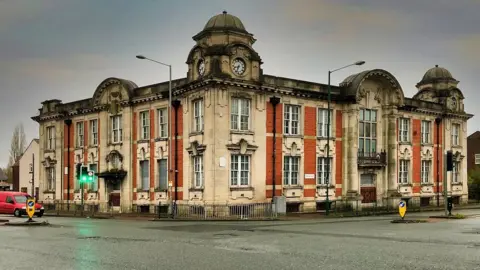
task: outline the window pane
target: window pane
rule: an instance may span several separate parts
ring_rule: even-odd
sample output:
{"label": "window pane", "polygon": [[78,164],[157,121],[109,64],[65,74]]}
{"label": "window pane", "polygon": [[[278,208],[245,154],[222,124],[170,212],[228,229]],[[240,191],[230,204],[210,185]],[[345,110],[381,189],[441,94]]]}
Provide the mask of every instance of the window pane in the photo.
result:
{"label": "window pane", "polygon": [[365,114],[364,118],[365,116],[365,121],[370,121],[370,112],[372,111],[368,110],[365,110]]}
{"label": "window pane", "polygon": [[377,120],[377,114],[375,110],[372,110],[371,113],[371,120],[372,122],[376,122]]}
{"label": "window pane", "polygon": [[370,137],[371,135],[371,124],[369,123],[365,123],[365,137]]}
{"label": "window pane", "polygon": [[360,137],[364,137],[364,123],[360,122],[362,123],[359,123],[359,135]]}

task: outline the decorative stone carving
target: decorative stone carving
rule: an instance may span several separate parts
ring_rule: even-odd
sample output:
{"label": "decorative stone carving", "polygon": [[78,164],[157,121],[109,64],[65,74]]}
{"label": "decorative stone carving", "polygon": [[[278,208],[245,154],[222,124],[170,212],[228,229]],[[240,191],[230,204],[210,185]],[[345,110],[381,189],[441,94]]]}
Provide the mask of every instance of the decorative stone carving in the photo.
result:
{"label": "decorative stone carving", "polygon": [[258,147],[259,146],[249,144],[246,140],[242,139],[236,144],[230,144],[226,145],[227,149],[231,151],[232,153],[237,154],[247,155],[251,155],[255,152]]}
{"label": "decorative stone carving", "polygon": [[412,157],[412,152],[409,146],[405,146],[407,147],[400,147],[399,155],[399,159],[401,159],[410,160]]}
{"label": "decorative stone carving", "polygon": [[190,144],[190,145],[186,150],[188,151],[190,155],[195,156],[203,154],[207,146],[199,144],[197,141],[195,141]]}
{"label": "decorative stone carving", "polygon": [[50,167],[54,166],[57,162],[57,161],[49,157],[47,157],[43,160],[45,161],[42,161],[42,165],[45,167]]}
{"label": "decorative stone carving", "polygon": [[433,159],[433,155],[431,150],[430,149],[422,148],[421,156],[422,160],[431,160]]}

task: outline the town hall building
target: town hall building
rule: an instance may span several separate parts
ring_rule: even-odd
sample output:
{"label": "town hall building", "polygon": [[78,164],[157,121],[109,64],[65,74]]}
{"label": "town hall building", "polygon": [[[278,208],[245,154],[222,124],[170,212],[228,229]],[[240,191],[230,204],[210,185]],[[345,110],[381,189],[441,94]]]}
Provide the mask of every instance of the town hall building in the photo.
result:
{"label": "town hall building", "polygon": [[[80,184],[75,175],[76,164],[80,163],[96,173],[95,181],[84,186],[84,199],[86,204],[98,205],[101,211],[131,212],[141,206],[151,209],[160,203],[195,204],[220,204],[239,205],[271,202],[273,196],[284,196],[288,205],[294,205],[298,211],[313,211],[324,208],[327,198],[329,202],[342,201],[366,207],[402,199],[418,198],[424,205],[435,204],[437,195],[443,200],[443,180],[446,176],[448,194],[462,204],[468,198],[466,162],[467,120],[473,116],[465,112],[462,92],[457,86],[459,82],[444,68],[436,66],[427,71],[416,86],[419,91],[411,98],[407,97],[395,76],[383,69],[366,70],[348,77],[338,86],[331,86],[330,127],[328,123],[327,85],[270,75],[262,70],[262,59],[253,47],[255,40],[237,17],[224,12],[211,18],[200,32],[192,38],[196,42],[186,56],[188,68],[186,77],[172,81],[172,99],[169,103],[169,81],[143,87],[123,78],[107,78],[92,90],[92,98],[65,103],[55,99],[44,101],[35,119],[40,125],[40,200],[46,204],[60,202],[80,203],[81,197]],[[445,150],[453,150],[455,167],[452,173],[443,173]]]}

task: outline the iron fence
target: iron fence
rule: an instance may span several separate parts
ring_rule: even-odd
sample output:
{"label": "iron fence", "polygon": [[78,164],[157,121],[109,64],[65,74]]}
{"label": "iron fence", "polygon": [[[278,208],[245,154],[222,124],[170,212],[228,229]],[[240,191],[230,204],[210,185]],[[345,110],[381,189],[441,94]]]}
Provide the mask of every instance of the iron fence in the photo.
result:
{"label": "iron fence", "polygon": [[113,211],[113,207],[105,205],[93,204],[84,204],[82,209],[82,204],[74,203],[56,202],[54,203],[44,204],[45,214],[61,216],[61,215],[76,216],[91,216],[122,215],[167,218],[180,219],[203,220],[258,220],[273,219],[277,216],[272,203],[233,204],[226,203],[213,203],[191,204],[177,204],[139,205],[130,205],[127,211],[126,207],[121,213]]}
{"label": "iron fence", "polygon": [[[172,204],[172,208],[168,209],[171,217],[177,219],[186,219],[209,220],[255,220],[276,219],[277,214],[272,203],[261,203],[239,204],[231,204],[227,203],[223,204],[217,203],[206,203],[202,204]],[[170,216],[166,213],[167,208],[159,209],[159,217],[165,217]]]}
{"label": "iron fence", "polygon": [[[331,202],[330,211],[332,214],[342,216],[361,216],[378,215],[398,213],[398,203],[402,200],[406,202],[407,212],[415,212],[444,210],[444,201],[442,197],[437,199],[437,197],[423,198],[415,197],[413,198],[384,198],[380,200],[377,200],[371,203],[363,203],[360,201],[339,200]],[[480,204],[472,202],[461,201],[458,199],[454,199],[454,207],[459,208],[480,207]],[[317,206],[317,211],[325,212],[325,205]]]}

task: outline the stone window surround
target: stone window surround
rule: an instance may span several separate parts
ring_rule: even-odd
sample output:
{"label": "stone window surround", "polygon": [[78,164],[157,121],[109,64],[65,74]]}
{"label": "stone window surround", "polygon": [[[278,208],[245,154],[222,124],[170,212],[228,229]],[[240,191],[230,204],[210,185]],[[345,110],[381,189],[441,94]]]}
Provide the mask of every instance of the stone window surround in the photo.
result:
{"label": "stone window surround", "polygon": [[203,165],[203,173],[202,186],[200,187],[196,187],[194,181],[195,181],[194,172],[195,174],[194,168],[193,157],[198,156],[204,156],[205,151],[206,149],[206,145],[200,144],[199,145],[198,141],[195,141],[190,144],[190,146],[186,149],[190,156],[189,161],[191,165],[190,167],[189,165],[190,171],[188,175],[189,175],[189,182],[191,186],[190,189],[192,191],[202,191],[204,190],[205,182],[205,160],[201,160],[203,161],[202,167]]}
{"label": "stone window surround", "polygon": [[[296,187],[303,186],[303,178],[301,177],[303,174],[302,158],[301,155],[290,153],[292,154],[284,154],[282,160],[282,169],[283,176],[282,174],[283,181],[282,185],[287,188],[290,187]],[[297,179],[297,183],[295,184],[291,184],[291,179],[289,179],[289,183],[287,184],[285,184],[285,168],[286,170],[285,163],[285,158],[288,157],[298,158],[298,167],[297,172],[298,174]]]}
{"label": "stone window surround", "polygon": [[[420,140],[422,145],[432,145],[434,140],[433,135],[433,127],[435,123],[434,121],[425,119],[421,119],[420,136],[421,137]],[[423,129],[424,123],[429,123],[427,142],[424,142],[423,138],[424,138],[423,134],[424,128]]]}
{"label": "stone window surround", "polygon": [[[254,164],[255,156],[255,152],[258,146],[249,144],[245,139],[242,139],[237,143],[227,145],[227,149],[229,150],[228,160],[227,160],[229,168],[228,172],[229,174],[229,184],[230,190],[241,189],[253,189],[253,184],[252,173],[255,169]],[[240,184],[233,186],[232,185],[231,173],[232,155],[245,155],[249,156],[249,178],[248,185],[244,186],[240,185]]]}
{"label": "stone window surround", "polygon": [[[138,170],[137,171],[137,184],[135,188],[136,188],[137,192],[145,192],[150,191],[151,186],[150,183],[150,177],[151,179],[150,170],[151,162],[149,153],[142,147],[140,150],[140,156],[137,161]],[[148,184],[148,188],[143,187],[143,178],[141,165],[143,161],[148,161],[148,176],[149,180]],[[141,189],[137,188],[141,182]],[[133,153],[136,154],[138,153]]]}
{"label": "stone window surround", "polygon": [[[139,140],[149,140],[151,131],[152,128],[150,124],[151,122],[151,117],[152,117],[150,109],[146,109],[138,111],[138,130]],[[143,119],[144,114],[147,117],[146,126],[144,126]],[[145,136],[143,130],[144,128],[148,128]]]}
{"label": "stone window surround", "polygon": [[[45,150],[55,150],[56,148],[56,126],[55,124],[52,124],[45,127],[46,138],[45,143]],[[50,130],[53,130],[53,134],[51,134]],[[50,135],[53,135],[51,138]],[[51,143],[50,141],[51,139]]]}
{"label": "stone window surround", "polygon": [[[204,130],[205,120],[205,100],[203,96],[201,97],[195,97],[195,98],[191,100],[191,113],[192,111],[191,118],[191,133],[202,134],[203,134]],[[196,130],[195,111],[195,105],[197,102],[201,102],[201,107],[200,126],[200,130]]]}
{"label": "stone window surround", "polygon": [[[282,133],[284,137],[302,137],[304,134],[304,129],[305,109],[305,105],[304,101],[300,100],[287,98],[283,98],[281,103],[282,107],[282,113],[281,117],[282,123],[282,128],[281,133]],[[293,106],[298,106],[300,107],[299,112],[299,119],[298,134],[285,134],[284,131],[285,126],[284,123],[285,119],[284,118],[285,111],[285,107],[290,105]],[[278,110],[277,112],[277,117],[278,115]],[[279,132],[278,129],[277,132]],[[317,110],[316,113],[317,115]]]}
{"label": "stone window surround", "polygon": [[[316,109],[316,137],[319,139],[326,139],[326,136],[320,136],[319,131],[319,121],[320,111],[326,110],[325,111],[329,110],[327,109],[328,106],[324,104],[323,106],[317,106]],[[331,112],[330,131],[330,139],[332,139],[336,137],[336,133],[334,132],[336,129],[336,124],[335,126],[336,120],[336,116],[335,114],[336,110],[331,106],[330,108]]]}
{"label": "stone window surround", "polygon": [[[91,147],[98,146],[99,140],[100,139],[98,135],[99,133],[99,127],[98,122],[99,124],[98,118],[91,118],[93,119],[88,119],[89,129],[88,128],[89,136],[89,146]],[[92,125],[95,121],[96,131],[96,142],[94,142],[93,138],[94,138],[93,134],[94,134],[93,130]]]}
{"label": "stone window surround", "polygon": [[[155,121],[156,131],[155,133],[157,138],[163,139],[167,139],[170,131],[169,128],[171,127],[169,126],[170,122],[169,108],[166,106],[160,106],[155,108],[156,117]],[[160,121],[160,111],[162,111],[162,110],[167,114],[163,116],[165,120],[164,124],[166,125],[166,130],[165,132],[166,136],[161,136]]]}
{"label": "stone window surround", "polygon": [[[108,118],[108,126],[107,124],[108,130],[108,138],[109,144],[115,145],[118,144],[122,144],[124,136],[123,131],[124,133],[123,123],[125,119],[124,120],[123,114],[114,114],[116,115],[109,114],[107,120]],[[117,141],[114,140],[114,122],[117,117],[119,117],[120,121],[118,121],[118,129],[120,133],[119,136],[119,140]]]}
{"label": "stone window surround", "polygon": [[[84,120],[77,120],[74,125],[75,129],[74,131],[75,139],[75,148],[83,148],[85,145],[85,125]],[[81,133],[79,133],[79,127],[81,127]]]}
{"label": "stone window surround", "polygon": [[[228,101],[229,111],[228,117],[229,128],[231,133],[248,133],[253,134],[253,128],[255,125],[255,121],[254,123],[255,118],[254,107],[254,101],[255,95],[249,93],[238,91],[231,91],[229,97]],[[232,113],[233,104],[233,99],[245,99],[249,100],[249,105],[250,112],[249,110],[248,130],[232,129],[231,115]]]}
{"label": "stone window surround", "polygon": [[[398,119],[398,137],[397,139],[400,144],[411,144],[412,140],[412,120],[411,116],[403,115],[401,115]],[[407,140],[405,141],[399,139],[402,137],[401,130],[402,132],[402,120],[405,120],[403,119],[407,119],[407,129],[408,127],[407,134]]]}
{"label": "stone window surround", "polygon": [[[461,122],[456,121],[452,119],[450,125],[450,141],[451,147],[461,147],[462,145],[462,134],[463,130],[462,127],[463,127]],[[458,128],[458,135],[457,133],[458,139],[458,144],[454,144],[453,141],[453,134],[454,126],[457,126]]]}

